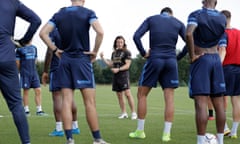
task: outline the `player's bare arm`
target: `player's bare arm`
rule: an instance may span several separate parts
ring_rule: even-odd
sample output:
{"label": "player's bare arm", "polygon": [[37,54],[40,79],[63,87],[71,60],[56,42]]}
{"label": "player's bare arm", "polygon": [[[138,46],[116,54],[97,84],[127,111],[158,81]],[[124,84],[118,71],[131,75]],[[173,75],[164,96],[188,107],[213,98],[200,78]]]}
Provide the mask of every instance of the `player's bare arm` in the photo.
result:
{"label": "player's bare arm", "polygon": [[88,52],[84,52],[84,54],[92,55],[91,56],[91,60],[93,63],[96,59],[97,54],[102,43],[104,33],[102,28],[98,20],[96,20],[92,22],[91,25],[96,33],[95,42],[93,50]]}

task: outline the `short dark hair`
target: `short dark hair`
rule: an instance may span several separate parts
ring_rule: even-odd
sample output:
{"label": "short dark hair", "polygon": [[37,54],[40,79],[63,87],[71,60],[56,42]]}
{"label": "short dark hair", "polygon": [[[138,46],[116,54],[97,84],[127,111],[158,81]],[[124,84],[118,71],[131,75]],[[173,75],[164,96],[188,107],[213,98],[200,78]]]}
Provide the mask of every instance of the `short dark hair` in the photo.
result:
{"label": "short dark hair", "polygon": [[161,11],[161,13],[166,12],[170,14],[173,14],[173,12],[171,8],[167,7],[163,8]]}
{"label": "short dark hair", "polygon": [[227,10],[222,10],[221,13],[225,15],[227,19],[231,18],[231,12]]}

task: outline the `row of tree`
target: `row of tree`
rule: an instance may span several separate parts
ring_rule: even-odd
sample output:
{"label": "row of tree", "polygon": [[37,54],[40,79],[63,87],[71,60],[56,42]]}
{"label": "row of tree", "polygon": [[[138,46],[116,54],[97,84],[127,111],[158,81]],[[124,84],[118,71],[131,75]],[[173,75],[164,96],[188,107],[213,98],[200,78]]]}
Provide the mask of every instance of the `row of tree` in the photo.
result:
{"label": "row of tree", "polygon": [[[111,84],[112,82],[112,75],[113,75],[110,69],[104,64],[102,60],[98,59],[97,61],[93,63],[94,72],[95,76],[95,80],[97,84]],[[139,77],[141,73],[142,68],[145,62],[145,58],[144,60],[140,55],[137,55],[137,57],[132,59],[132,61],[130,69],[130,80],[131,84],[135,84],[137,85]],[[189,67],[188,56],[185,56],[183,59],[178,62],[179,76],[180,86],[186,86],[188,81],[188,71]],[[43,70],[44,62],[41,62],[41,61],[37,63],[37,67],[40,78],[41,77]]]}

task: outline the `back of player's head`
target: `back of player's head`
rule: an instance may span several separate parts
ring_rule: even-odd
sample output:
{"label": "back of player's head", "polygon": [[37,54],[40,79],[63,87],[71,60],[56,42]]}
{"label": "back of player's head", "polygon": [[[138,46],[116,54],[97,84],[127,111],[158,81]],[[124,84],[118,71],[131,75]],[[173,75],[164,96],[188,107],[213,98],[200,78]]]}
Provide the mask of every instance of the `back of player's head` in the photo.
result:
{"label": "back of player's head", "polygon": [[231,12],[227,10],[222,10],[221,13],[225,15],[227,19],[231,18]]}
{"label": "back of player's head", "polygon": [[70,0],[73,2],[81,1],[84,2],[86,0]]}
{"label": "back of player's head", "polygon": [[161,14],[165,12],[166,12],[172,15],[173,13],[172,9],[168,7],[166,7],[161,10]]}
{"label": "back of player's head", "polygon": [[217,0],[202,0],[202,4],[205,5],[212,3],[214,3],[214,6],[218,5],[217,4]]}

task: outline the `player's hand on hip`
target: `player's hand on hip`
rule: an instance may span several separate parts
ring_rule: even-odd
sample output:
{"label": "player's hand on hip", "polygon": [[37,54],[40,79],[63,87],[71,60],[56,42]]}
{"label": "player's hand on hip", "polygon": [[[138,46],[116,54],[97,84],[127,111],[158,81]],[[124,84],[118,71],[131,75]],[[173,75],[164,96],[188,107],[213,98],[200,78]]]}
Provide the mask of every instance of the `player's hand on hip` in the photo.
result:
{"label": "player's hand on hip", "polygon": [[20,48],[24,46],[21,44],[19,40],[14,40],[16,39],[11,38],[11,40],[15,46],[16,48]]}
{"label": "player's hand on hip", "polygon": [[195,55],[190,59],[190,63],[193,63],[200,58],[200,57],[204,55],[204,53],[203,53],[199,55]]}
{"label": "player's hand on hip", "polygon": [[151,49],[150,47],[144,57],[146,60],[150,55],[150,53]]}
{"label": "player's hand on hip", "polygon": [[59,49],[57,49],[57,50],[54,54],[60,59],[62,54],[64,51]]}
{"label": "player's hand on hip", "polygon": [[92,51],[87,51],[83,52],[84,54],[89,55],[90,55],[91,61],[92,62],[94,62],[96,59],[97,53]]}

